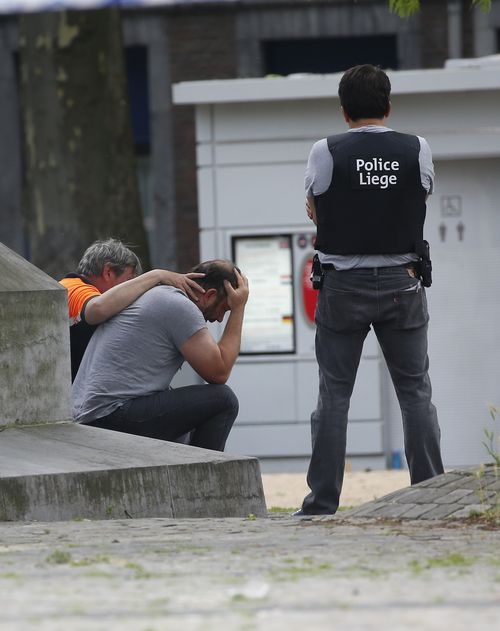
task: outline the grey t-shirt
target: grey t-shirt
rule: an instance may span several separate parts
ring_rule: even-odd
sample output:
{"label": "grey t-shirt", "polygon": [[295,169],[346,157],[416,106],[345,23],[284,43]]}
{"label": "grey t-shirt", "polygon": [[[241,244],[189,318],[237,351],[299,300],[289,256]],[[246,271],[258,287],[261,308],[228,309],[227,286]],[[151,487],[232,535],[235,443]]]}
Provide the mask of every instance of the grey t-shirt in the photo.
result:
{"label": "grey t-shirt", "polygon": [[[325,138],[313,144],[309,157],[305,177],[305,187],[306,197],[316,196],[325,192],[329,187],[334,175],[334,167],[333,158],[328,148],[327,139]],[[337,270],[344,270],[356,268],[388,267],[402,264],[419,259],[414,253],[390,255],[382,253],[378,255],[335,255],[318,252],[320,260],[323,264],[333,264]],[[418,136],[420,143],[419,161],[422,185],[429,195],[433,193],[434,169],[430,147],[424,138]],[[370,125],[361,127],[349,129],[348,133],[366,132],[377,133],[392,131],[389,127],[377,125]]]}
{"label": "grey t-shirt", "polygon": [[180,290],[167,286],[157,286],[147,292],[119,314],[99,326],[93,336],[87,348],[72,388],[73,418],[77,423],[87,423],[110,414],[129,399],[145,396],[168,389],[172,379],[184,361],[180,348],[192,335],[207,325],[199,308]]}

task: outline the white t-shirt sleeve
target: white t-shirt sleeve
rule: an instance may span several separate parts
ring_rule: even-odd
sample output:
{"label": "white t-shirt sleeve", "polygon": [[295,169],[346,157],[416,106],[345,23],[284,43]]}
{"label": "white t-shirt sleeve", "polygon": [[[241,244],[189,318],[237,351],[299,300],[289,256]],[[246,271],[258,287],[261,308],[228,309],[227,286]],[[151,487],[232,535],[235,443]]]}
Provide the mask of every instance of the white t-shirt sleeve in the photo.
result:
{"label": "white t-shirt sleeve", "polygon": [[434,187],[434,168],[431,150],[425,138],[418,136],[420,143],[419,161],[420,167],[422,185],[427,191],[429,195],[433,193]]}
{"label": "white t-shirt sleeve", "polygon": [[305,191],[306,197],[311,197],[324,193],[329,187],[332,179],[333,171],[333,158],[328,148],[327,139],[325,138],[316,142],[311,149],[305,174]]}

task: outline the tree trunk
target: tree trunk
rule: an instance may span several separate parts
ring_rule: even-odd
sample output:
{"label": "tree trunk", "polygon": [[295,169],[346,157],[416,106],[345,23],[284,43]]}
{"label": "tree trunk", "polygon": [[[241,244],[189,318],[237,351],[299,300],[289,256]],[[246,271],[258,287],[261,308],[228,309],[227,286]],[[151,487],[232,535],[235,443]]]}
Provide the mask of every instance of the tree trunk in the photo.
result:
{"label": "tree trunk", "polygon": [[32,263],[57,278],[74,269],[85,248],[96,239],[114,236],[135,247],[146,269],[150,265],[139,197],[125,74],[120,13],[115,9],[22,15],[20,21],[21,92],[23,115],[25,155],[25,175],[24,205],[28,224]]}

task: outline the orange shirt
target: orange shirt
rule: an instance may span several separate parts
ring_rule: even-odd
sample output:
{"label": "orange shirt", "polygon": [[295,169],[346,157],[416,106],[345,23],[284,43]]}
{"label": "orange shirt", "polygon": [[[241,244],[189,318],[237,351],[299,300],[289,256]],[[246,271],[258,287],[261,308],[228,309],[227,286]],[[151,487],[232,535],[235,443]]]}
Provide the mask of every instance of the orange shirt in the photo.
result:
{"label": "orange shirt", "polygon": [[84,281],[80,276],[75,275],[71,275],[59,281],[68,291],[68,299],[70,326],[78,324],[81,320],[81,312],[86,302],[91,298],[101,295],[101,293],[95,286]]}

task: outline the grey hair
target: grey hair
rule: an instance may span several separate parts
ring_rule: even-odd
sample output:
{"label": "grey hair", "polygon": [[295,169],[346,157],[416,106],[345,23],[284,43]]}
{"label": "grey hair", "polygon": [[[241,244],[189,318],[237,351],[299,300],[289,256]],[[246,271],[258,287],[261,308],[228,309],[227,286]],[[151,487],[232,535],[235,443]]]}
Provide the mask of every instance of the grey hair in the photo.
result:
{"label": "grey hair", "polygon": [[95,241],[84,253],[77,267],[77,273],[89,277],[101,275],[105,264],[110,264],[114,272],[118,275],[122,274],[128,266],[132,268],[136,276],[142,273],[141,263],[137,255],[133,252],[118,239],[108,238],[108,239]]}

